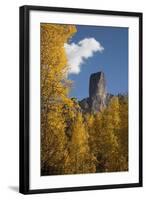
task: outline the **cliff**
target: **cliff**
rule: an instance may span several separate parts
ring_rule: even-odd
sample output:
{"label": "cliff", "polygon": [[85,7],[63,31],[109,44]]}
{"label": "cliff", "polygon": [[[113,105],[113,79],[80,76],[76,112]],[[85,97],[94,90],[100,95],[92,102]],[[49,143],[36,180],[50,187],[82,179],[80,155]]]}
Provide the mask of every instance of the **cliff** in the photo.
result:
{"label": "cliff", "polygon": [[109,98],[109,94],[107,94],[106,87],[106,81],[105,76],[103,72],[96,72],[98,73],[91,74],[89,84],[89,97],[84,99],[79,102],[80,106],[84,112],[88,112],[95,113],[102,110],[102,109],[106,107],[108,99],[106,98]]}

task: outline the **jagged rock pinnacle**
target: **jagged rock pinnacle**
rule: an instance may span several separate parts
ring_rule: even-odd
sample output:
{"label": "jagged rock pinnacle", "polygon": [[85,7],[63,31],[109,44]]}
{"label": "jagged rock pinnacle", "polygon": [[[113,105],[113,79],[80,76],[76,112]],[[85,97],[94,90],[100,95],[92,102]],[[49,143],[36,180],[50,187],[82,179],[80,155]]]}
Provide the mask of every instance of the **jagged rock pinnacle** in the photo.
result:
{"label": "jagged rock pinnacle", "polygon": [[105,77],[103,72],[98,72],[96,73],[95,73],[90,76],[89,93],[89,104],[91,112],[96,113],[94,112],[101,111],[104,107],[105,109],[106,103],[106,84]]}
{"label": "jagged rock pinnacle", "polygon": [[84,99],[81,102],[80,100],[80,105],[82,109],[86,112],[96,113],[96,112],[100,111],[104,108],[106,107],[106,98],[107,94],[106,89],[106,83],[105,76],[103,72],[96,72],[98,73],[91,74],[89,84],[89,97]]}

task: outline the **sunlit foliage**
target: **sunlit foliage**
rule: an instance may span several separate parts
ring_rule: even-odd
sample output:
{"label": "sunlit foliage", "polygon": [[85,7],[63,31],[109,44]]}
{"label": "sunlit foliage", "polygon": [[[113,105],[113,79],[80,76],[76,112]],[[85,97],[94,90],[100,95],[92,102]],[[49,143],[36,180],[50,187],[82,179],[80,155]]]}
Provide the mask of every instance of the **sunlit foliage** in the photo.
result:
{"label": "sunlit foliage", "polygon": [[[50,24],[41,24],[41,165],[43,173],[61,173],[64,161],[66,150],[67,137],[65,133],[66,125],[65,113],[64,108],[67,107],[71,108],[73,105],[73,103],[67,96],[70,86],[70,82],[66,78],[66,66],[67,60],[64,48],[64,43],[66,43],[69,38],[76,32],[75,26],[66,26]],[[74,114],[70,111],[70,115]]]}
{"label": "sunlit foliage", "polygon": [[65,173],[72,174],[81,173],[85,173],[96,172],[96,168],[95,163],[96,165],[96,159],[90,150],[88,143],[88,139],[89,137],[88,133],[85,128],[85,126],[83,120],[82,114],[80,112],[78,113],[77,113],[76,117],[71,127],[72,135],[71,139],[69,143],[69,147],[68,156],[66,160],[65,167]]}

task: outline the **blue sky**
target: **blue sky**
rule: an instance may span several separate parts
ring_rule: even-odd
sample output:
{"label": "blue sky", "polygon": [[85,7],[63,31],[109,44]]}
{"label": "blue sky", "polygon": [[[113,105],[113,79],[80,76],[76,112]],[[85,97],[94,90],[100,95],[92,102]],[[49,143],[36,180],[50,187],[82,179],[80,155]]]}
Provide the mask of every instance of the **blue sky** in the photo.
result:
{"label": "blue sky", "polygon": [[76,74],[69,74],[68,78],[73,81],[73,87],[70,93],[70,97],[75,97],[80,100],[88,96],[89,80],[91,74],[102,70],[105,74],[107,86],[107,92],[114,94],[123,93],[128,93],[128,28],[110,27],[87,26],[80,25],[76,25],[77,29],[76,34],[72,38],[69,43],[77,43],[85,38],[93,38],[97,40],[101,44],[104,49],[102,52],[95,52],[92,57],[90,57],[84,61],[81,65],[81,69],[80,73]]}

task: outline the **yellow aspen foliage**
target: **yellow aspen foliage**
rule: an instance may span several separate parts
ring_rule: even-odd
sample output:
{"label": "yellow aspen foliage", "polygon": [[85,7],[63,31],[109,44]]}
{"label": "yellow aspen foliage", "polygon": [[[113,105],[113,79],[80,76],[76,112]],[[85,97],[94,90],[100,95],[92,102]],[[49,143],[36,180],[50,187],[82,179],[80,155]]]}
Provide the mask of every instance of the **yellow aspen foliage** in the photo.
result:
{"label": "yellow aspen foliage", "polygon": [[121,159],[123,162],[123,171],[126,170],[128,170],[128,97],[126,96],[124,97],[119,97],[120,105],[120,126],[118,138],[119,146],[120,155]]}
{"label": "yellow aspen foliage", "polygon": [[41,91],[42,97],[46,99],[44,100],[48,100],[51,98],[58,97],[58,96],[63,99],[63,98],[67,100],[67,96],[69,87],[69,83],[65,78],[67,67],[67,60],[64,45],[68,40],[76,31],[76,30],[75,26],[69,25],[65,25],[45,24],[41,24]]}
{"label": "yellow aspen foliage", "polygon": [[106,111],[105,111],[107,114],[106,119],[108,124],[108,119],[110,124],[113,128],[119,129],[120,121],[120,112],[119,107],[120,107],[119,103],[119,99],[118,97],[114,97],[110,100],[112,101],[110,102],[108,107]]}
{"label": "yellow aspen foliage", "polygon": [[[111,168],[111,170],[116,171],[124,171],[128,170],[128,101],[126,97],[127,96],[120,96],[112,98],[111,102],[108,108],[112,118],[110,121],[113,127],[113,130],[114,136],[116,139],[118,145],[117,146],[116,151],[111,161],[111,166],[114,168]],[[107,122],[108,124],[108,121]]]}
{"label": "yellow aspen foliage", "polygon": [[120,168],[121,164],[119,157],[119,150],[118,152],[119,146],[118,141],[117,134],[119,130],[120,119],[119,110],[119,101],[118,97],[113,97],[110,102],[106,110],[104,110],[102,118],[102,125],[103,127],[102,134],[104,138],[103,145],[102,149],[104,153],[104,163],[105,171],[120,171],[121,167]]}
{"label": "yellow aspen foliage", "polygon": [[108,107],[101,112],[98,112],[94,117],[94,121],[92,127],[88,128],[90,136],[89,141],[90,147],[97,159],[97,163],[96,170],[98,172],[120,171],[119,156],[118,147],[118,143],[117,132],[119,129],[120,120],[119,109],[119,101],[117,97],[113,97]]}
{"label": "yellow aspen foliage", "polygon": [[[71,99],[68,98],[68,94],[70,87],[71,83],[66,79],[67,61],[64,45],[68,40],[76,31],[75,26],[71,25],[44,24],[41,24],[41,160],[42,174],[58,174],[62,173],[62,168],[64,161],[64,157],[66,153],[65,150],[67,139],[65,132],[66,126],[66,119],[64,113],[66,107],[72,107],[73,103]],[[73,115],[72,111],[69,113]]]}
{"label": "yellow aspen foliage", "polygon": [[88,142],[89,135],[85,128],[84,121],[83,123],[83,118],[81,113],[78,113],[74,122],[72,126],[72,136],[69,145],[68,156],[67,154],[65,165],[64,172],[68,174],[85,173],[92,173],[96,172],[96,159],[92,153],[91,153]]}
{"label": "yellow aspen foliage", "polygon": [[47,117],[47,128],[45,134],[42,135],[41,140],[42,138],[41,151],[41,157],[42,163],[41,163],[43,171],[47,173],[54,174],[60,174],[62,171],[62,167],[64,159],[65,152],[66,150],[65,148],[67,141],[65,133],[65,127],[66,127],[64,119],[62,117],[61,112],[61,108],[57,105],[55,106],[54,104],[54,106],[48,113],[46,117]]}

